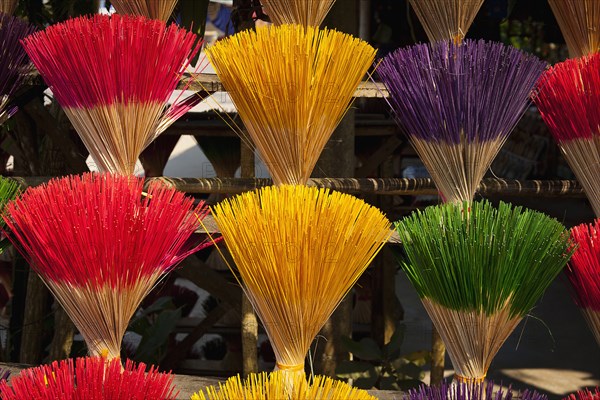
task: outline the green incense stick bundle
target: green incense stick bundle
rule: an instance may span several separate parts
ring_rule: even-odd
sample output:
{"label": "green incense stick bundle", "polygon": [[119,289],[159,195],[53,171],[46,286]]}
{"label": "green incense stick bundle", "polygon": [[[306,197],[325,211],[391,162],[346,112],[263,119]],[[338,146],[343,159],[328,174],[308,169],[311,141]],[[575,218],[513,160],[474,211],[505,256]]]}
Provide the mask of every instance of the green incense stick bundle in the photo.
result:
{"label": "green incense stick bundle", "polygon": [[496,208],[485,202],[446,204],[418,211],[395,224],[405,249],[406,259],[402,266],[420,296],[427,311],[445,343],[459,380],[473,381],[483,380],[492,360],[502,345],[520,321],[534,305],[565,265],[572,253],[568,232],[559,222],[541,213],[502,203]]}

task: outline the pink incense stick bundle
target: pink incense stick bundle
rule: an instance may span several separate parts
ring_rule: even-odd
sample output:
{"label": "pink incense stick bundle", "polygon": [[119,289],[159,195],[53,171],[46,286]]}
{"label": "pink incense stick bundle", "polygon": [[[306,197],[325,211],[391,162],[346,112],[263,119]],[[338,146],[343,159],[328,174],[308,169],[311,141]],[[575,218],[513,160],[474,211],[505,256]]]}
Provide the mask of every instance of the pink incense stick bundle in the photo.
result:
{"label": "pink incense stick bundle", "polygon": [[173,385],[173,376],[169,373],[159,373],[153,366],[147,371],[144,363],[137,365],[127,360],[124,371],[119,359],[108,361],[102,357],[89,357],[52,362],[52,364],[23,370],[20,374],[11,380],[10,385],[5,381],[0,382],[0,395],[3,400],[109,400],[160,400],[175,399],[177,395]]}
{"label": "pink incense stick bundle", "polygon": [[142,16],[96,15],[89,17],[76,18],[49,27],[26,38],[23,43],[26,50],[84,142],[100,171],[132,174],[139,155],[153,140],[178,118],[202,100],[201,96],[193,95],[170,107],[166,104],[177,86],[184,71],[201,46],[195,34],[158,20],[150,20]]}
{"label": "pink incense stick bundle", "polygon": [[52,180],[48,184],[29,189],[19,198],[6,207],[4,216],[11,241],[30,262],[33,269],[38,273],[71,318],[83,336],[92,355],[106,354],[110,358],[119,357],[122,338],[130,319],[143,299],[163,275],[171,270],[188,255],[211,244],[207,241],[193,240],[192,235],[208,212],[203,202],[195,207],[193,199],[161,183],[151,183],[144,193],[144,179],[127,176],[91,173]]}

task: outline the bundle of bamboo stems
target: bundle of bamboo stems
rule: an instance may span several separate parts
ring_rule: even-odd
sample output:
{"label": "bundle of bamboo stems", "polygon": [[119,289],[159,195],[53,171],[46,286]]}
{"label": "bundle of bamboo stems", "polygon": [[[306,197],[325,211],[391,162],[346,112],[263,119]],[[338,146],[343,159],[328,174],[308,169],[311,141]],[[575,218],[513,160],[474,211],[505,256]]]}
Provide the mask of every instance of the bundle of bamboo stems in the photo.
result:
{"label": "bundle of bamboo stems", "polygon": [[540,80],[538,87],[533,99],[550,131],[559,145],[563,154],[578,180],[582,185],[597,217],[600,217],[600,185],[598,179],[600,171],[600,91],[596,89],[600,86],[600,53],[589,56],[565,61],[557,64],[546,71]]}
{"label": "bundle of bamboo stems", "polygon": [[549,0],[549,3],[561,29],[569,50],[570,56],[574,58],[592,54],[600,51],[600,3],[596,0]]}
{"label": "bundle of bamboo stems", "polygon": [[451,202],[471,201],[484,175],[503,144],[529,104],[529,96],[546,64],[535,57],[508,46],[490,42],[466,40],[459,45],[449,41],[414,46],[396,51],[385,58],[378,67],[378,73],[390,94],[390,103],[399,126],[403,129],[431,175],[444,200]]}
{"label": "bundle of bamboo stems", "polygon": [[129,14],[143,16],[152,19],[156,19],[166,21],[170,18],[177,4],[178,0],[111,0],[111,3],[119,14]]}
{"label": "bundle of bamboo stems", "polygon": [[287,24],[299,24],[305,26],[320,26],[323,21],[335,3],[335,0],[260,0],[271,20],[271,21],[278,25]]}
{"label": "bundle of bamboo stems", "polygon": [[456,43],[462,42],[466,35],[468,30],[485,0],[410,0],[410,3],[421,23],[430,41],[432,42],[452,40]]}
{"label": "bundle of bamboo stems", "polygon": [[283,25],[255,31],[244,31],[221,41],[206,51],[207,55],[232,98],[248,132],[249,137],[241,136],[251,148],[255,146],[270,172],[276,184],[303,184],[307,182],[322,151],[334,130],[348,109],[357,86],[374,60],[375,50],[365,42],[348,35],[331,30],[295,25]]}
{"label": "bundle of bamboo stems", "polygon": [[573,289],[573,296],[577,305],[581,308],[582,312],[588,323],[594,335],[599,346],[600,346],[600,233],[600,219],[597,219],[593,224],[583,224],[573,228],[571,232],[572,239],[577,248],[568,266],[565,271]]}
{"label": "bundle of bamboo stems", "polygon": [[278,369],[293,375],[304,376],[304,360],[314,338],[338,305],[390,236],[390,223],[379,210],[351,196],[318,188],[283,185],[279,187],[268,187],[225,200],[212,208],[213,215],[237,268],[242,286],[263,324],[274,349]]}
{"label": "bundle of bamboo stems", "polygon": [[251,400],[289,399],[300,400],[342,399],[363,400],[377,400],[364,390],[353,388],[345,383],[321,376],[316,376],[311,384],[307,383],[303,376],[295,376],[291,384],[289,378],[280,372],[253,374],[242,381],[239,376],[232,377],[218,387],[210,387],[206,389],[206,395],[202,392],[193,395],[191,400],[236,400],[240,399]]}
{"label": "bundle of bamboo stems", "polygon": [[401,264],[420,296],[423,304],[446,345],[459,381],[478,382],[483,380],[495,355],[513,330],[564,267],[572,252],[568,233],[559,222],[542,214],[501,203],[497,210],[487,202],[466,202],[461,204],[451,203],[418,211],[395,224],[407,257]]}
{"label": "bundle of bamboo stems", "polygon": [[120,361],[116,359],[109,361],[101,357],[81,358],[56,361],[51,364],[23,370],[19,375],[12,378],[10,384],[6,381],[0,382],[0,397],[5,400],[105,400],[109,399],[114,400],[175,400],[177,395],[173,385],[173,376],[169,373],[159,373],[153,366],[146,372],[146,366],[142,363],[136,365],[128,360],[123,368]]}
{"label": "bundle of bamboo stems", "polygon": [[23,45],[82,139],[100,171],[133,174],[136,162],[141,152],[163,131],[202,99],[200,95],[193,95],[169,107],[168,102],[189,62],[199,50],[201,45],[194,34],[179,28],[174,24],[168,26],[163,22],[148,19],[144,17],[95,15],[90,17],[75,18],[49,27],[26,38]]}
{"label": "bundle of bamboo stems", "polygon": [[84,338],[91,355],[106,355],[110,358],[119,357],[122,338],[130,319],[143,299],[163,275],[173,269],[183,258],[209,244],[191,237],[208,211],[202,202],[194,207],[194,200],[160,183],[153,183],[144,191],[144,179],[118,175],[102,174],[86,174],[51,180],[48,184],[28,189],[23,195],[7,205],[3,216],[8,229],[8,237],[40,276],[70,317]]}

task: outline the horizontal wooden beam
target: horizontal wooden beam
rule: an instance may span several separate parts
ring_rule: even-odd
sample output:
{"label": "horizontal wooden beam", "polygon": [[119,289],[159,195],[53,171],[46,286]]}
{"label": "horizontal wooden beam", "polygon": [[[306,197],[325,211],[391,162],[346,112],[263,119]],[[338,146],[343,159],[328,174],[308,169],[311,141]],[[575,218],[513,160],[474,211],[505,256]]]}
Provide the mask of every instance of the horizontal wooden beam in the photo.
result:
{"label": "horizontal wooden beam", "polygon": [[[436,195],[438,192],[432,180],[428,178],[411,179],[399,178],[315,178],[309,180],[308,185],[325,188],[352,194],[401,195]],[[559,196],[574,197],[586,197],[582,187],[576,180],[529,180],[523,181],[508,179],[488,178],[483,180],[478,189],[478,195],[534,196],[551,197]],[[189,194],[235,194],[253,190],[262,187],[272,185],[271,179],[259,178],[185,178],[159,177],[147,179],[147,183],[159,181]],[[48,181],[50,177],[11,177],[24,187],[35,186]]]}
{"label": "horizontal wooden beam", "polygon": [[[210,92],[227,91],[216,74],[209,74],[201,73],[199,74],[186,74],[182,80],[179,87],[180,89],[187,88],[187,90],[197,91],[204,90]],[[381,82],[363,81],[359,86],[355,92],[354,97],[359,98],[379,98],[388,97],[388,91]]]}

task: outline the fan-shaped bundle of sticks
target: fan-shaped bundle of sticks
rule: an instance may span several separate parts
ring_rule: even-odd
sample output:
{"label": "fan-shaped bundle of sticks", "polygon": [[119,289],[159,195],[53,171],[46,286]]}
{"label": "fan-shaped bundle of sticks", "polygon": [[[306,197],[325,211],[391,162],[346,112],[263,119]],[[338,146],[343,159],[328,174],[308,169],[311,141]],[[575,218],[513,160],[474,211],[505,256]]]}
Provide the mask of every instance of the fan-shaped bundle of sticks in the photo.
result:
{"label": "fan-shaped bundle of sticks", "polygon": [[487,202],[466,202],[461,204],[448,203],[418,211],[395,224],[407,256],[402,266],[419,294],[428,313],[446,345],[458,379],[465,381],[482,381],[493,358],[513,330],[564,267],[569,258],[571,245],[568,233],[559,222],[541,213],[525,210],[502,203],[497,210]]}
{"label": "fan-shaped bundle of sticks", "polygon": [[304,377],[298,375],[294,377],[291,385],[288,377],[277,371],[269,374],[264,373],[252,374],[242,382],[239,376],[229,378],[225,383],[221,383],[218,388],[214,387],[207,387],[205,395],[202,391],[193,395],[191,400],[236,400],[240,399],[253,400],[285,399],[304,400],[339,399],[366,400],[377,400],[374,396],[369,395],[367,391],[354,388],[341,381],[337,381],[327,377],[319,376],[314,377],[312,384],[307,383]]}
{"label": "fan-shaped bundle of sticks", "polygon": [[331,30],[295,25],[284,25],[255,31],[244,31],[223,40],[207,50],[207,55],[236,106],[250,137],[268,168],[276,184],[302,184],[306,183],[326,143],[348,109],[357,86],[374,60],[375,50],[365,42],[348,35]]}
{"label": "fan-shaped bundle of sticks", "polygon": [[574,394],[572,394],[566,397],[565,400],[596,400],[600,399],[600,387],[599,389],[598,387],[593,390],[587,389],[581,390]]}
{"label": "fan-shaped bundle of sticks", "polygon": [[445,382],[436,386],[422,386],[417,389],[412,389],[405,395],[404,400],[511,400],[515,398],[523,400],[547,400],[547,396],[538,393],[534,391],[526,390],[520,393],[514,393],[511,387],[503,388],[502,387],[495,389],[492,380],[485,383],[469,383],[459,382],[452,384]]}
{"label": "fan-shaped bundle of sticks", "polygon": [[491,42],[465,40],[461,45],[448,41],[425,45],[418,45],[396,51],[383,60],[378,70],[379,75],[390,92],[390,102],[399,125],[403,128],[446,201],[463,201],[472,199],[484,175],[506,139],[527,107],[530,93],[545,67],[545,63],[514,48]]}
{"label": "fan-shaped bundle of sticks", "polygon": [[313,187],[283,185],[279,187],[268,187],[225,200],[213,208],[213,215],[238,270],[244,290],[262,321],[274,350],[278,369],[304,376],[304,359],[314,338],[340,302],[364,271],[390,235],[390,223],[379,210],[352,196]]}
{"label": "fan-shaped bundle of sticks", "polygon": [[549,0],[549,3],[560,27],[568,47],[570,56],[574,58],[595,53],[600,49],[600,3],[596,0]]}
{"label": "fan-shaped bundle of sticks", "polygon": [[573,228],[571,232],[572,241],[577,245],[577,249],[572,257],[568,267],[565,271],[570,282],[574,290],[573,293],[576,304],[580,307],[599,345],[600,345],[600,219],[598,219],[592,224],[583,224]]}
{"label": "fan-shaped bundle of sticks", "polygon": [[484,0],[409,0],[428,37],[431,42],[451,40],[458,44],[464,39]]}
{"label": "fan-shaped bundle of sticks", "polygon": [[320,26],[323,21],[333,6],[336,0],[260,0],[271,20],[271,21],[278,25],[287,24],[299,24],[305,26]]}
{"label": "fan-shaped bundle of sticks", "polygon": [[0,13],[3,13],[9,15],[13,15],[16,9],[18,2],[18,0],[0,0]]}
{"label": "fan-shaped bundle of sticks", "polygon": [[200,96],[194,95],[168,108],[167,102],[174,91],[186,66],[200,48],[196,35],[173,25],[168,26],[162,21],[149,20],[144,17],[95,15],[91,17],[76,18],[49,27],[25,39],[24,46],[31,58],[79,134],[98,167],[102,171],[132,174],[141,151],[146,147],[173,122],[201,100]]}
{"label": "fan-shaped bundle of sticks", "polygon": [[177,4],[178,0],[111,0],[111,3],[119,14],[130,14],[144,16],[152,19],[156,19],[166,21],[170,18]]}
{"label": "fan-shaped bundle of sticks", "polygon": [[194,243],[190,238],[199,225],[199,220],[209,212],[202,202],[194,207],[194,200],[160,183],[151,184],[144,193],[143,179],[109,174],[86,174],[81,177],[75,176],[53,180],[42,186],[28,189],[22,196],[6,206],[4,218],[10,231],[9,238],[30,262],[33,269],[38,273],[71,318],[83,336],[92,355],[108,354],[109,358],[119,357],[122,338],[130,319],[140,303],[160,278],[189,254],[207,245]]}
{"label": "fan-shaped bundle of sticks", "polygon": [[600,183],[598,179],[600,172],[600,89],[600,53],[589,56],[565,61],[557,64],[548,70],[541,78],[536,92],[533,98],[544,120],[558,144],[569,165],[582,185],[597,217],[600,217]]}
{"label": "fan-shaped bundle of sticks", "polygon": [[177,395],[173,385],[173,376],[168,373],[159,373],[153,366],[147,371],[144,363],[136,365],[128,359],[124,371],[119,359],[108,361],[101,357],[82,358],[56,361],[51,364],[23,370],[20,374],[11,380],[10,385],[5,381],[0,382],[0,396],[5,400],[57,400],[144,400],[148,399],[159,400],[175,400]]}
{"label": "fan-shaped bundle of sticks", "polygon": [[8,107],[9,103],[10,97],[21,85],[26,75],[31,72],[32,67],[28,59],[27,54],[21,45],[20,41],[35,31],[35,27],[20,19],[4,13],[0,13],[0,124],[4,122],[17,111],[15,107]]}

